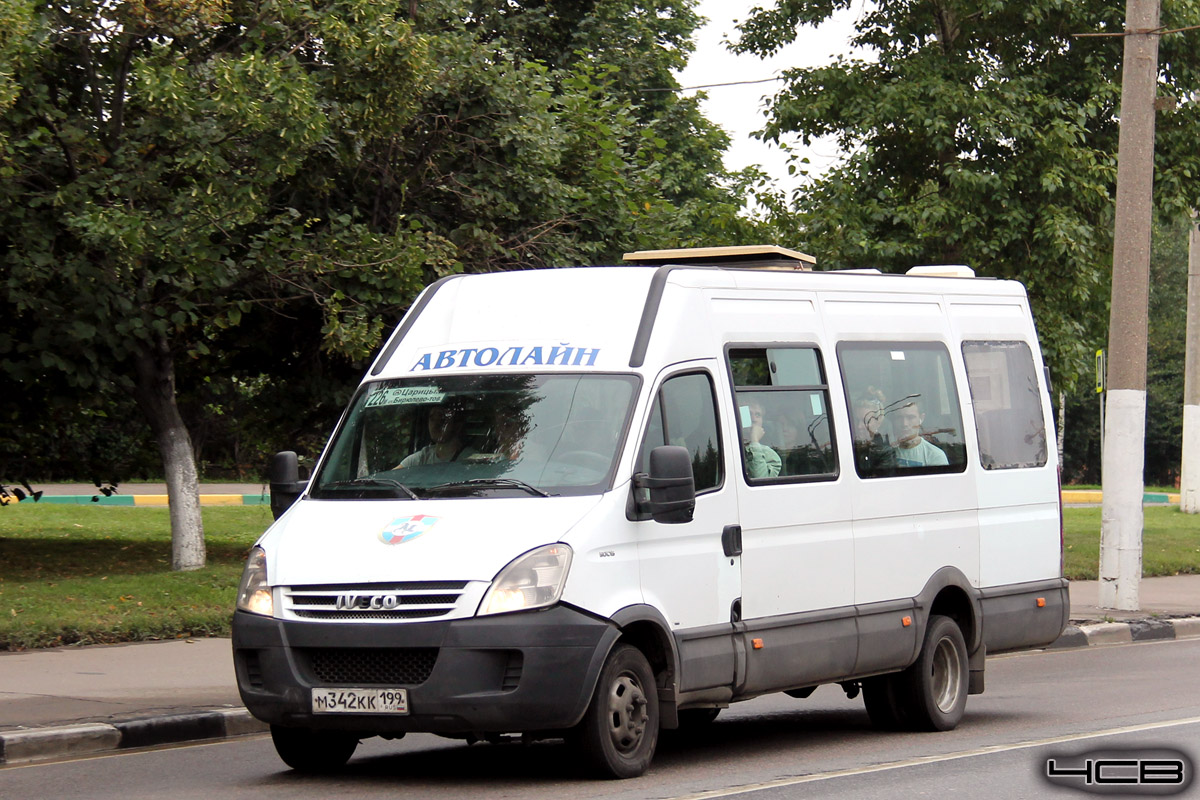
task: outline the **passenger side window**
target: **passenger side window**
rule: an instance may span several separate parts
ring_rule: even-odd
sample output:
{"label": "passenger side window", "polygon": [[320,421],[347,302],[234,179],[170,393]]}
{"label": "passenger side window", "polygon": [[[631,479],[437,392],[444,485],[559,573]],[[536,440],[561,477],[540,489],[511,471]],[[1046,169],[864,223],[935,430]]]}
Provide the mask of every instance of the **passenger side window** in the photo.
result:
{"label": "passenger side window", "polygon": [[670,378],[662,385],[653,405],[650,420],[640,453],[638,471],[649,472],[649,453],[656,447],[666,444],[684,446],[691,453],[696,493],[720,487],[723,478],[721,446],[715,406],[715,396],[711,379],[706,373],[691,373]]}
{"label": "passenger side window", "polygon": [[752,348],[729,348],[727,353],[741,433],[743,473],[748,481],[756,482],[779,479],[833,478],[838,472],[828,409],[828,390],[817,349],[808,347]]}
{"label": "passenger side window", "polygon": [[1024,342],[973,341],[964,343],[962,347],[979,440],[979,458],[984,469],[1007,469],[1045,466],[1048,456],[1048,444],[1035,366],[1030,347]]}
{"label": "passenger side window", "polygon": [[855,467],[860,477],[874,478],[898,475],[964,471],[967,464],[960,407],[949,352],[941,343],[891,343],[841,342],[837,348],[854,439]]}

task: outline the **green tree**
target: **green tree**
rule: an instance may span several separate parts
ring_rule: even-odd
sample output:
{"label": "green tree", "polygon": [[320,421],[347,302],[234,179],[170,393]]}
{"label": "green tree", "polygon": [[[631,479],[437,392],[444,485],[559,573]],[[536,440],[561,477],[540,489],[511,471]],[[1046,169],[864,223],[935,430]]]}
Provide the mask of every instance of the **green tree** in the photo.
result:
{"label": "green tree", "polygon": [[[743,179],[719,170],[724,135],[702,119],[693,101],[641,90],[643,81],[674,87],[669,72],[685,55],[691,0],[676,0],[624,17],[607,4],[422,2],[183,0],[151,3],[72,0],[64,4],[6,0],[0,46],[0,377],[19,391],[55,385],[77,398],[132,396],[154,432],[171,494],[174,564],[185,569],[204,563],[196,493],[196,447],[261,452],[270,435],[309,438],[326,431],[356,373],[422,286],[447,272],[615,262],[625,250],[672,245],[710,234],[745,237],[749,226],[737,218]],[[247,444],[248,417],[271,434]]]}
{"label": "green tree", "polygon": [[1184,367],[1186,344],[1187,267],[1190,221],[1185,215],[1170,221],[1161,222],[1155,225],[1150,281],[1147,378],[1147,413],[1145,443],[1145,481],[1152,484],[1173,485],[1178,483],[1182,452],[1182,418],[1184,394]]}
{"label": "green tree", "polygon": [[[1150,271],[1150,294],[1148,328],[1147,401],[1144,481],[1149,485],[1175,485],[1178,481],[1181,456],[1183,390],[1183,367],[1185,352],[1188,241],[1190,222],[1187,216],[1170,217],[1160,216],[1154,225]],[[1089,370],[1084,381],[1067,398],[1067,415],[1063,470],[1064,482],[1100,483],[1101,471],[1098,395],[1094,392],[1093,371]],[[1093,350],[1106,344],[1102,339],[1089,344]]]}
{"label": "green tree", "polygon": [[[773,100],[766,138],[797,132],[803,142],[832,135],[848,157],[829,173],[813,178],[791,198],[771,198],[778,224],[795,226],[826,267],[877,267],[895,271],[919,263],[969,263],[983,275],[1019,279],[1028,286],[1044,349],[1058,382],[1071,385],[1091,362],[1091,345],[1105,328],[1111,258],[1111,232],[1122,41],[1120,36],[1078,37],[1090,33],[1118,34],[1123,28],[1123,4],[1045,0],[1015,3],[992,0],[908,0],[870,5],[857,22],[853,42],[870,56],[840,59],[826,67],[787,71],[785,87]],[[1196,180],[1200,120],[1196,102],[1182,102],[1173,110],[1165,103],[1159,117],[1157,194],[1160,207],[1173,211],[1200,201]],[[851,0],[782,0],[755,12],[743,25],[738,50],[768,54],[793,40],[800,26],[819,24]],[[1160,94],[1193,99],[1200,85],[1195,32],[1162,37]],[[1169,29],[1200,23],[1200,4],[1192,0],[1165,0],[1161,19]]]}
{"label": "green tree", "polygon": [[21,94],[0,119],[5,180],[0,188],[0,249],[9,326],[0,342],[7,378],[28,385],[52,370],[82,390],[110,383],[134,396],[158,443],[171,500],[173,566],[181,570],[205,563],[193,448],[177,402],[176,377],[178,362],[210,357],[209,339],[261,304],[320,303],[323,333],[332,349],[361,350],[378,338],[383,324],[363,310],[373,296],[412,296],[421,287],[424,268],[449,261],[449,247],[414,227],[383,233],[347,213],[304,216],[291,201],[297,189],[310,188],[365,141],[412,118],[427,50],[397,7],[349,0],[318,9],[306,3],[219,3],[196,0],[149,4],[80,1],[67,4],[28,4],[31,22],[13,75]]}
{"label": "green tree", "polygon": [[439,77],[425,97],[413,125],[385,145],[371,161],[377,184],[359,182],[358,188],[394,204],[455,242],[465,269],[475,271],[584,263],[616,263],[625,251],[702,240],[715,244],[753,235],[739,216],[746,176],[726,175],[719,159],[729,139],[701,115],[695,98],[679,98],[677,87],[672,71],[685,63],[697,17],[691,12],[692,0],[581,2],[485,0],[431,0],[421,3],[417,29],[432,36],[431,54]]}

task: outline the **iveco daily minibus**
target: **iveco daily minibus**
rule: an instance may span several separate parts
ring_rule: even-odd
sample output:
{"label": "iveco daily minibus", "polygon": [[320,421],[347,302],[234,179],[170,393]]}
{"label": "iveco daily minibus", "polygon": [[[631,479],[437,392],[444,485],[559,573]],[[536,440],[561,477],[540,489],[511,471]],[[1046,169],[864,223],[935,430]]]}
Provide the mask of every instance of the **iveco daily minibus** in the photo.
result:
{"label": "iveco daily minibus", "polygon": [[277,455],[271,484],[278,518],[251,551],[239,591],[232,635],[237,679],[246,708],[270,725],[278,755],[298,771],[341,767],[362,738],[428,732],[470,739],[565,738],[598,774],[630,778],[648,769],[661,729],[703,723],[731,703],[778,691],[803,699],[822,683],[862,693],[871,721],[886,728],[949,730],[961,720],[969,694],[983,692],[986,654],[1047,645],[1063,631],[1069,607],[1062,566],[1061,513],[1048,388],[1026,293],[1017,282],[974,277],[968,268],[915,268],[906,275],[812,271],[813,258],[777,247],[631,253],[628,266],[527,271],[446,277],[423,291],[368,371],[306,483],[297,480],[295,453]]}

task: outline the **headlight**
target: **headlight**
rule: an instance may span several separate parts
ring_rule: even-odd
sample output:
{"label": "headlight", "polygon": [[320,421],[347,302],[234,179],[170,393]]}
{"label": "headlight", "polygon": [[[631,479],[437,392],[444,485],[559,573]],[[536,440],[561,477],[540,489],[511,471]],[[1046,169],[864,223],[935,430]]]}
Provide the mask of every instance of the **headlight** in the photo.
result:
{"label": "headlight", "polygon": [[265,551],[256,545],[251,551],[246,563],[239,587],[236,604],[237,609],[266,616],[273,616],[273,603],[271,589],[267,581],[266,558]]}
{"label": "headlight", "polygon": [[499,572],[482,601],[478,616],[527,610],[549,606],[557,602],[561,596],[571,561],[572,550],[564,544],[553,544],[536,549],[516,559]]}

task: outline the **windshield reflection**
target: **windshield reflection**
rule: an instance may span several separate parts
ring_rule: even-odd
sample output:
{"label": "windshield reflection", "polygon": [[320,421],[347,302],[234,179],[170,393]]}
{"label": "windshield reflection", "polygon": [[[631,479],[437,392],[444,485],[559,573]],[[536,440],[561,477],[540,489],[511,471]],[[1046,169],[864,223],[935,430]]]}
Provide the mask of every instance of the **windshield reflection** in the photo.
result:
{"label": "windshield reflection", "polygon": [[455,376],[388,380],[366,384],[356,397],[313,484],[311,495],[319,499],[577,495],[605,491],[610,485],[639,380],[633,375],[526,375]]}

